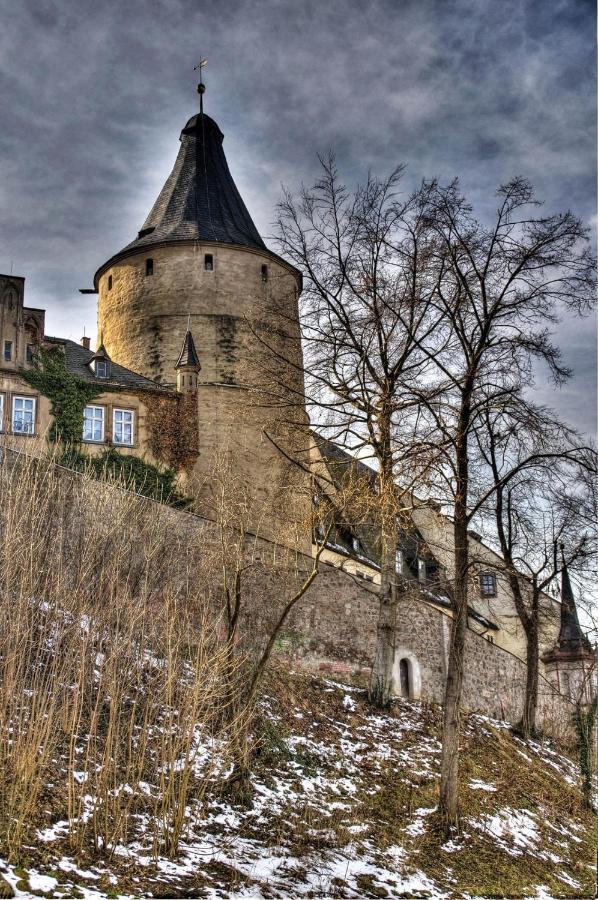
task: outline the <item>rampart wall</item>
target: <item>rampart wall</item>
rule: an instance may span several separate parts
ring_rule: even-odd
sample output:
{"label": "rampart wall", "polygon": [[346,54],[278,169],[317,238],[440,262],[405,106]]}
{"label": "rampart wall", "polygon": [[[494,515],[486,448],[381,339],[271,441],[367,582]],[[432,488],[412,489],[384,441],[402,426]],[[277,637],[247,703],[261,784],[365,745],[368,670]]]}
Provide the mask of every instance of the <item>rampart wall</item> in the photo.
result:
{"label": "rampart wall", "polygon": [[[378,606],[376,588],[328,564],[320,564],[318,576],[287,619],[278,642],[278,652],[300,667],[363,682],[367,680],[375,649]],[[259,643],[312,568],[313,559],[301,553],[292,553],[271,542],[253,539],[249,541],[248,565],[243,574],[243,603],[239,630],[253,643]],[[474,632],[468,630],[462,704],[470,710],[515,723],[521,716],[525,682],[525,665],[523,661]],[[442,702],[449,652],[451,620],[449,615],[413,596],[407,596],[399,602],[397,626],[397,665],[401,657],[409,658],[414,667],[415,695],[432,702]],[[214,523],[191,514],[180,512],[140,497],[138,502],[147,506],[148,514],[163,520],[176,537],[182,558],[191,554],[217,554],[219,534]],[[564,737],[570,730],[572,704],[541,677],[540,722],[546,730]],[[90,490],[119,490],[95,482]],[[79,477],[65,471],[65,477]]]}

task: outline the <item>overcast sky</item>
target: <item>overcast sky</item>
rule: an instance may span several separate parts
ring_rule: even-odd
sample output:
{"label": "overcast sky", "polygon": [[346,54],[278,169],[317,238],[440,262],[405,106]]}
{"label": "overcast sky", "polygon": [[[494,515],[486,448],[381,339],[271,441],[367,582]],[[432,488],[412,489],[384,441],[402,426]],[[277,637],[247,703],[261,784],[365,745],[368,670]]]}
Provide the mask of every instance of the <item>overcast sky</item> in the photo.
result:
{"label": "overcast sky", "polygon": [[[78,288],[91,286],[94,270],[135,236],[175,161],[180,129],[197,108],[193,67],[201,54],[208,57],[206,107],[225,133],[225,149],[231,171],[259,230],[268,241],[282,182],[291,187],[314,179],[318,154],[333,148],[348,182],[356,181],[370,169],[381,176],[403,161],[412,182],[435,175],[444,180],[457,176],[482,217],[494,208],[494,187],[518,173],[531,179],[550,213],[570,207],[590,224],[596,225],[595,21],[593,0],[358,0],[254,0],[245,3],[228,0],[101,0],[0,0],[0,68],[2,108],[0,127],[0,271],[26,276],[27,305],[47,307],[47,333],[79,339],[84,328],[95,335],[96,297],[79,295]],[[558,407],[572,423],[593,433],[596,414],[596,341],[594,320],[561,323],[558,337],[576,377],[558,397],[539,378],[538,395]]]}

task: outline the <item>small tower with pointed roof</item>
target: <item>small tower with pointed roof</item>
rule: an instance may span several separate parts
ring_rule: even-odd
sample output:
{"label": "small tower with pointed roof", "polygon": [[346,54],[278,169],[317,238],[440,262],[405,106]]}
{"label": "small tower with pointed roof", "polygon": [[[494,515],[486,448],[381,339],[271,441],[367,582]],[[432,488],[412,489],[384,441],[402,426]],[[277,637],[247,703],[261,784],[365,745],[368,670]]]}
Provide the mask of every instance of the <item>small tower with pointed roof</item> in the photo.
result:
{"label": "small tower with pointed roof", "polygon": [[185,393],[196,392],[198,387],[198,378],[201,367],[197,353],[192,333],[189,327],[186,332],[181,351],[175,367],[176,371],[176,385],[178,393]]}
{"label": "small tower with pointed roof", "polygon": [[581,628],[571,582],[566,563],[563,557],[561,572],[561,601],[559,634],[555,646],[543,655],[546,674],[558,691],[576,702],[590,703],[596,691],[596,683],[598,671],[598,651],[592,647],[588,638]]}

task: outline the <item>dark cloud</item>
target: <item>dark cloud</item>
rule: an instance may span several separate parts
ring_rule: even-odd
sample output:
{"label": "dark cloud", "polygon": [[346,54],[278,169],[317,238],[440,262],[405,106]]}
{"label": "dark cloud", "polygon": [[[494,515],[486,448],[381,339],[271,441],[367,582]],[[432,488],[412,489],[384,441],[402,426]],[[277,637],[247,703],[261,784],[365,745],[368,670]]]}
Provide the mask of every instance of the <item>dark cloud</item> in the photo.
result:
{"label": "dark cloud", "polygon": [[[200,52],[209,57],[207,107],[226,135],[225,147],[233,174],[261,232],[268,236],[282,182],[292,186],[314,179],[318,154],[333,147],[348,179],[355,181],[370,168],[381,174],[406,161],[411,182],[433,174],[445,179],[458,175],[481,216],[493,211],[495,185],[517,173],[532,178],[549,211],[571,207],[589,222],[595,212],[595,149],[594,10],[587,0],[450,0],[322,0],[297,3],[292,0],[165,0],[0,2],[0,86],[4,103],[0,136],[0,269],[26,275],[29,303],[48,307],[49,329],[77,339],[84,324],[93,331],[96,299],[79,296],[78,287],[89,285],[96,267],[135,235],[166,177],[176,154],[180,128],[196,108],[194,65]],[[587,322],[562,324],[559,337],[576,377],[560,398],[540,382],[540,396],[560,407],[575,424],[593,431],[595,408],[595,334]]]}

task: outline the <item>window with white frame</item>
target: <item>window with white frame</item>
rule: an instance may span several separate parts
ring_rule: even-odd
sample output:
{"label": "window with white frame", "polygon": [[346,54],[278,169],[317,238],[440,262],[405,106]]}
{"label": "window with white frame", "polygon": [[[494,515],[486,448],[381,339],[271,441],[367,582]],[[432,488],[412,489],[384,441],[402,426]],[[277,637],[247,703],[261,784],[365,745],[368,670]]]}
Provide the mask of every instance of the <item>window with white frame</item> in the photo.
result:
{"label": "window with white frame", "polygon": [[403,551],[397,548],[395,558],[395,568],[397,573],[401,574],[403,571]]}
{"label": "window with white frame", "polygon": [[104,442],[104,432],[105,410],[103,406],[85,406],[84,411],[83,440],[93,442]]}
{"label": "window with white frame", "polygon": [[4,394],[0,393],[0,432],[4,431],[4,415],[5,399]]}
{"label": "window with white frame", "polygon": [[14,396],[12,406],[12,432],[18,434],[34,434],[35,418],[35,398]]}
{"label": "window with white frame", "polygon": [[418,579],[423,582],[426,581],[427,576],[426,561],[420,558],[418,561]]}
{"label": "window with white frame", "polygon": [[113,414],[113,443],[123,445],[133,445],[134,439],[134,413],[132,410],[114,409]]}
{"label": "window with white frame", "polygon": [[108,362],[106,360],[96,359],[93,364],[94,374],[99,378],[107,378],[109,374],[108,366]]}

